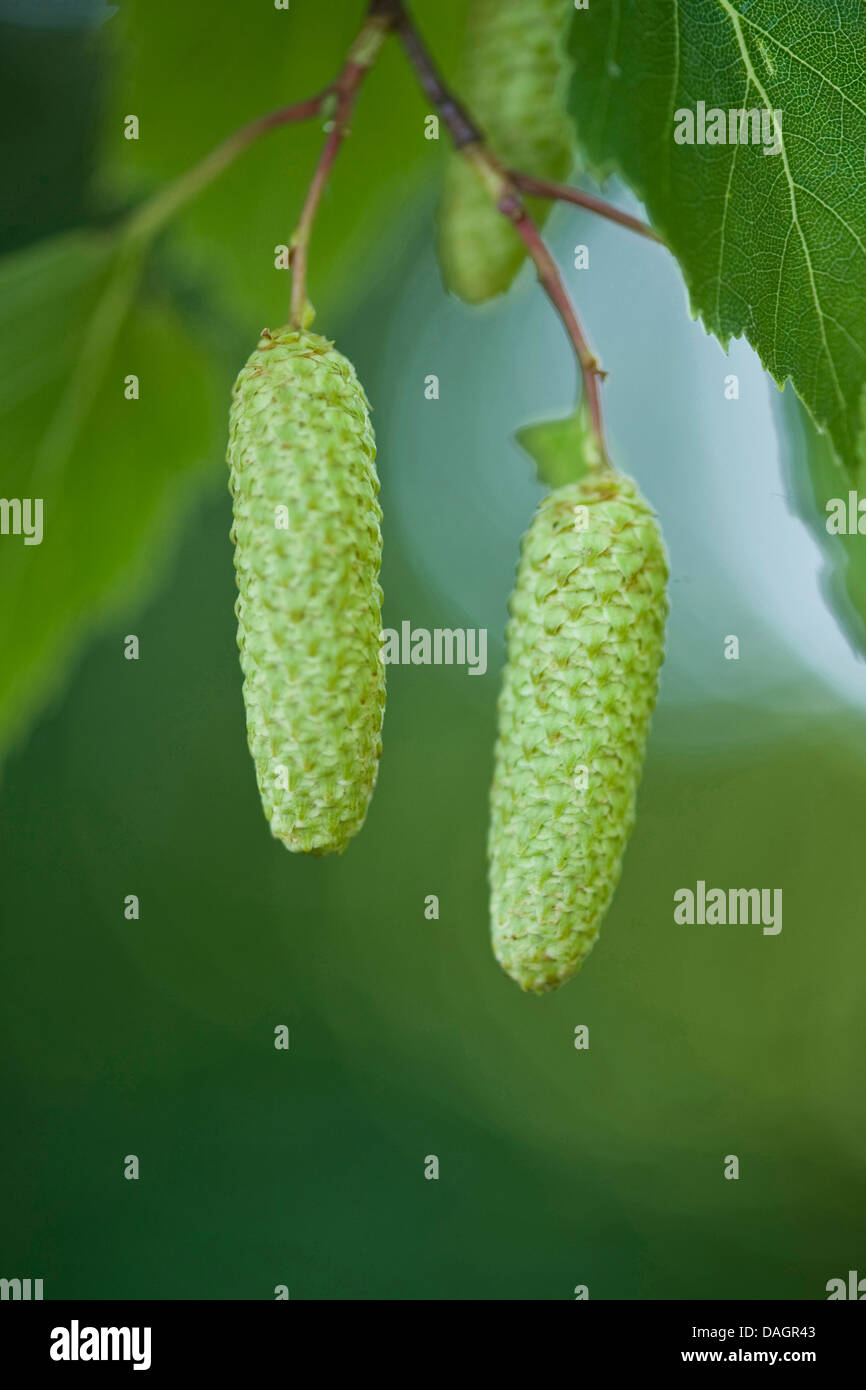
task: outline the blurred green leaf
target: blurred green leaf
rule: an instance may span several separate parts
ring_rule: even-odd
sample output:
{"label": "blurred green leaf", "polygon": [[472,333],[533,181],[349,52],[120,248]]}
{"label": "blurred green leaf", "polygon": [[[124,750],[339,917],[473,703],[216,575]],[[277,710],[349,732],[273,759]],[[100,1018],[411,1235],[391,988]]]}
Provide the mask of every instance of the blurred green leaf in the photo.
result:
{"label": "blurred green leaf", "polygon": [[828,515],[827,504],[832,498],[842,502],[847,514],[849,492],[859,490],[858,497],[866,496],[866,469],[863,465],[853,477],[839,463],[828,436],[818,430],[797,397],[788,390],[779,399],[779,414],[788,447],[785,451],[797,509],[815,536],[824,556],[822,587],[829,602],[852,644],[866,654],[866,538],[855,530],[853,534],[830,534],[827,529]]}
{"label": "blurred green leaf", "polygon": [[[680,262],[695,312],[723,344],[744,333],[778,383],[789,378],[820,426],[828,430],[843,463],[853,473],[856,468],[860,397],[866,380],[866,183],[862,175],[866,143],[866,8],[857,0],[820,7],[802,0],[656,0],[626,0],[616,5],[596,5],[575,14],[571,40],[576,69],[570,97],[581,141],[598,177],[619,170],[637,192]],[[677,144],[673,138],[678,109],[695,111],[698,101],[723,110],[781,110],[781,151],[770,155],[757,144]]]}
{"label": "blurred green leaf", "polygon": [[[360,1],[334,6],[315,0],[293,0],[290,10],[276,10],[272,4],[239,10],[236,0],[210,0],[205,20],[197,7],[179,6],[172,0],[129,0],[106,29],[114,41],[117,68],[113,108],[106,127],[104,150],[106,185],[124,197],[145,193],[186,170],[229,134],[262,113],[314,94],[337,75],[366,8]],[[391,39],[363,85],[351,136],[340,155],[316,222],[309,267],[310,295],[326,332],[325,315],[362,294],[372,273],[386,262],[389,245],[400,233],[412,196],[439,175],[448,143],[444,129],[439,141],[425,140],[424,121],[430,110],[396,40]],[[180,221],[183,245],[198,267],[208,270],[221,301],[251,325],[251,340],[264,324],[273,326],[287,317],[289,273],[274,268],[275,246],[288,244],[324,139],[321,121],[283,127],[265,137],[185,211]],[[423,0],[412,8],[447,75],[452,71],[466,0]],[[140,139],[126,141],[122,121],[130,113],[140,117]]]}
{"label": "blurred green leaf", "polygon": [[[23,26],[37,22],[33,5],[21,6],[20,24],[0,23],[0,129],[3,133],[0,149],[5,193],[0,245],[4,253],[14,250],[43,235],[53,235],[80,224],[87,215],[87,188],[92,174],[93,150],[101,112],[102,68],[99,52],[89,33],[67,28],[38,29]],[[0,15],[9,13],[8,7],[0,6]]]}
{"label": "blurred green leaf", "polygon": [[[217,421],[214,371],[173,310],[154,293],[141,293],[141,254],[81,232],[41,243],[0,263],[0,428],[4,498],[12,502],[30,501],[32,524],[42,503],[42,537],[11,533],[14,511],[0,542],[0,747],[19,732],[63,674],[77,644],[98,619],[152,574],[181,510],[181,486],[215,450]],[[140,399],[125,399],[125,377],[138,376]]]}
{"label": "blurred green leaf", "polygon": [[553,489],[579,480],[585,476],[593,460],[597,458],[597,445],[590,429],[586,409],[581,405],[571,416],[534,423],[517,430],[515,437],[518,443],[535,462],[540,481]]}

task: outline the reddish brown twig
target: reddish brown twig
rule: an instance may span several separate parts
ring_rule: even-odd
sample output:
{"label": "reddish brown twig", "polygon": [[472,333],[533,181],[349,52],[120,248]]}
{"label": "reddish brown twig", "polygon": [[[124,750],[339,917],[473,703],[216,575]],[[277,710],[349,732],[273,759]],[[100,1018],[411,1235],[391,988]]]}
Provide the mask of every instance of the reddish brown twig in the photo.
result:
{"label": "reddish brown twig", "polygon": [[511,182],[525,194],[570,203],[587,209],[662,245],[666,245],[665,240],[646,223],[617,208],[603,199],[582,190],[553,181],[534,177],[516,170],[508,169],[507,174]]}
{"label": "reddish brown twig", "polygon": [[331,126],[310,185],[290,246],[292,281],[290,308],[290,323],[297,328],[303,327],[307,308],[306,283],[310,238],[322,195],[342,144],[348,132],[348,125],[363,81],[376,56],[393,21],[386,7],[374,3],[341,71],[331,89],[337,99]]}
{"label": "reddish brown twig", "polygon": [[581,370],[591,423],[602,450],[602,457],[606,459],[599,382],[606,376],[589,346],[554,260],[537,226],[528,213],[521,199],[507,191],[498,202],[499,210],[510,219],[516,231],[523,241],[535,265],[538,278],[559,316],[574,347]]}
{"label": "reddish brown twig", "polygon": [[604,438],[599,383],[604,374],[591,350],[553,258],[522,200],[518,186],[489,149],[473,119],[447,87],[426,45],[401,0],[390,0],[395,29],[416,72],[422,88],[438,110],[452,137],[454,145],[473,166],[498,209],[511,220],[535,265],[539,280],[564,325],[574,348],[583,381],[589,415],[602,459],[609,460]]}

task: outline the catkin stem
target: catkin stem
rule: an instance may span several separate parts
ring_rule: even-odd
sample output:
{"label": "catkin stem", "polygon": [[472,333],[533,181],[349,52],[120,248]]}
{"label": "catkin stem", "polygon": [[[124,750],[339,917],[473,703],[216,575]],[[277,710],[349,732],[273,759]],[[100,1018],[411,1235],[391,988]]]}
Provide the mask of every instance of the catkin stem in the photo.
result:
{"label": "catkin stem", "polygon": [[483,137],[479,129],[460,101],[447,87],[423,39],[401,0],[393,0],[394,26],[424,92],[436,107],[448,130],[455,148],[461,150],[468,145],[483,142]]}
{"label": "catkin stem", "polygon": [[560,318],[574,348],[581,371],[592,428],[601,450],[602,461],[609,462],[605,445],[599,384],[605,375],[589,346],[554,260],[538,228],[528,213],[521,199],[509,191],[502,196],[497,205],[502,213],[510,218],[515,230],[524,242],[536,268],[538,278]]}
{"label": "catkin stem", "polygon": [[575,352],[583,381],[589,415],[603,464],[610,464],[604,436],[599,384],[604,374],[589,346],[578,317],[555,263],[538,228],[525,206],[516,182],[493,155],[475,121],[447,87],[424,41],[401,0],[391,0],[390,9],[395,16],[394,26],[424,91],[436,107],[451,136],[454,146],[472,165],[499,211],[511,221],[535,265],[539,281],[564,325]]}
{"label": "catkin stem", "polygon": [[387,8],[374,3],[362,28],[332,89],[336,97],[336,106],[331,126],[304,203],[299,221],[290,242],[292,281],[289,322],[297,330],[304,326],[307,313],[307,269],[311,234],[322,196],[343,141],[348,133],[349,123],[364,78],[377,57],[392,21]]}

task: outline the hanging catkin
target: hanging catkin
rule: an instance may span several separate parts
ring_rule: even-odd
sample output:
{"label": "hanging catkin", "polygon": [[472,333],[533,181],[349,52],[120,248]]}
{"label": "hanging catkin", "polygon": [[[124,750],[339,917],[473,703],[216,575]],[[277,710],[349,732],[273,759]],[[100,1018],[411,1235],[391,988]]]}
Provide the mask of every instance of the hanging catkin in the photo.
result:
{"label": "hanging catkin", "polygon": [[351,363],[316,333],[286,328],[263,336],[234,384],[228,456],[233,502],[238,632],[248,736],[264,810],[273,834],[292,851],[323,853],[342,850],[363,823],[378,771],[386,681],[380,655],[382,593],[378,582],[381,540],[374,438],[366,398]]}
{"label": "hanging catkin", "polygon": [[503,968],[523,989],[541,993],[561,985],[574,974],[593,943],[618,879],[623,852],[633,823],[635,800],[663,651],[667,573],[664,551],[655,517],[630,479],[608,472],[554,490],[544,498],[524,538],[508,628],[508,654],[500,698],[489,841],[493,951]]}

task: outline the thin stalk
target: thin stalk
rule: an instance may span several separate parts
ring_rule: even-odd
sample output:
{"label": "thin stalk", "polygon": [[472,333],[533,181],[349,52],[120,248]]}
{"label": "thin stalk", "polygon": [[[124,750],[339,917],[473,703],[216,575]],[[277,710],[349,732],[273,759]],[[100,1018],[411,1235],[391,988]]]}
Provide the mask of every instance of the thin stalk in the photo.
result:
{"label": "thin stalk", "polygon": [[332,88],[336,98],[336,106],[331,127],[321,154],[290,244],[292,279],[290,306],[290,324],[299,329],[305,322],[307,307],[306,285],[309,250],[313,227],[322,196],[342,144],[348,133],[349,124],[364,78],[377,57],[392,22],[386,6],[374,4]]}
{"label": "thin stalk", "polygon": [[589,345],[555,262],[537,226],[526,210],[521,200],[507,191],[498,202],[499,210],[510,219],[517,233],[523,241],[535,265],[538,278],[564,326],[575,351],[582,375],[591,424],[600,446],[603,460],[607,460],[599,385],[605,375]]}
{"label": "thin stalk", "polygon": [[507,174],[511,182],[524,194],[570,203],[587,209],[662,245],[666,245],[665,241],[652,227],[593,194],[553,181],[534,177],[509,168]]}
{"label": "thin stalk", "polygon": [[589,345],[555,263],[538,228],[523,203],[518,186],[489,149],[476,123],[447,87],[424,41],[401,0],[389,0],[395,29],[425,93],[437,109],[452,138],[455,147],[472,165],[499,211],[510,219],[535,265],[539,281],[564,325],[574,350],[583,381],[590,420],[603,462],[610,462],[604,437],[599,384],[604,375]]}

